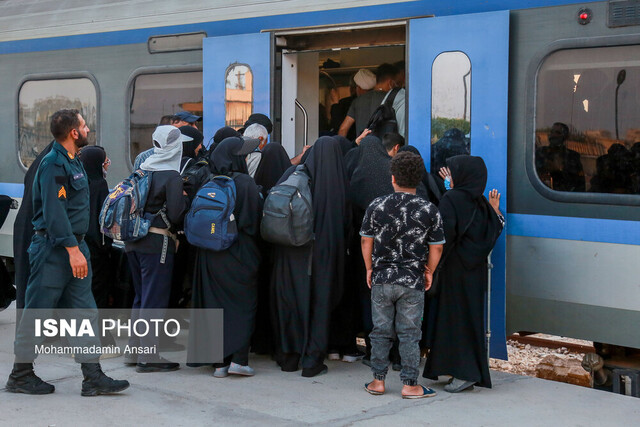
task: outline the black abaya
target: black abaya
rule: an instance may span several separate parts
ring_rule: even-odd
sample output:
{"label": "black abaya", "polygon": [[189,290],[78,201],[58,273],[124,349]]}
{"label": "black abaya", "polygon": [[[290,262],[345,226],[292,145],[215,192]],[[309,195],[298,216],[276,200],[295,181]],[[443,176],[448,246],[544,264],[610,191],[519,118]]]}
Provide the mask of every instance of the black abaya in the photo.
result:
{"label": "black abaya", "polygon": [[106,159],[106,153],[102,147],[94,146],[89,146],[82,149],[80,153],[80,158],[86,171],[89,182],[90,202],[90,214],[89,227],[86,237],[86,241],[90,251],[90,260],[93,272],[92,279],[92,291],[98,308],[106,308],[108,304],[110,289],[114,281],[114,271],[111,260],[111,250],[112,240],[101,233],[99,226],[99,217],[103,203],[109,193],[108,184],[104,178],[102,170],[103,164]]}
{"label": "black abaya", "polygon": [[29,259],[27,251],[34,233],[33,229],[32,220],[34,214],[33,210],[32,189],[34,179],[38,168],[42,160],[51,150],[53,146],[53,141],[43,149],[29,167],[24,178],[24,194],[14,223],[13,234],[13,241],[15,272],[15,277],[14,281],[16,288],[16,308],[24,308],[25,300],[25,294],[30,272]]}
{"label": "black abaya", "polygon": [[[444,251],[446,258],[441,268],[434,326],[430,350],[423,376],[435,380],[440,375],[451,375],[459,379],[473,382],[482,387],[491,387],[491,381],[484,332],[484,304],[488,278],[487,257],[502,230],[503,223],[483,195],[487,179],[486,167],[480,157],[463,155],[450,158],[447,163],[451,171],[454,188],[443,195],[439,207],[443,220],[446,240]],[[463,236],[458,236],[467,228]]]}
{"label": "black abaya", "polygon": [[[348,218],[346,203],[347,181],[340,144],[332,137],[320,137],[308,152],[308,156],[304,163],[311,177],[311,187],[313,202],[315,239],[312,250],[311,277],[308,272],[311,247],[293,248],[277,247],[272,278],[276,308],[276,329],[278,333],[278,343],[282,352],[303,355],[302,368],[312,369],[322,364],[327,348],[331,310],[336,306],[341,297],[344,277],[345,234]],[[281,179],[286,179],[291,169]]]}
{"label": "black abaya", "polygon": [[[269,354],[274,352],[276,346],[273,335],[272,301],[270,287],[270,280],[272,272],[273,259],[273,245],[260,239],[259,245],[262,256],[258,277],[258,306],[256,316],[256,325],[251,342],[252,351],[259,354]],[[263,147],[260,163],[254,177],[256,184],[261,187],[262,194],[264,198],[291,165],[290,159],[281,144],[272,142]]]}
{"label": "black abaya", "polygon": [[230,247],[223,251],[214,251],[198,248],[194,276],[192,307],[197,308],[224,308],[224,348],[225,364],[230,361],[247,366],[249,345],[253,330],[257,305],[257,275],[260,262],[260,253],[256,240],[259,230],[262,202],[258,187],[248,174],[244,156],[233,155],[242,145],[242,138],[232,137],[224,140],[217,146],[210,161],[211,172],[217,175],[233,176],[236,187],[236,198],[234,214],[238,230],[238,240]]}

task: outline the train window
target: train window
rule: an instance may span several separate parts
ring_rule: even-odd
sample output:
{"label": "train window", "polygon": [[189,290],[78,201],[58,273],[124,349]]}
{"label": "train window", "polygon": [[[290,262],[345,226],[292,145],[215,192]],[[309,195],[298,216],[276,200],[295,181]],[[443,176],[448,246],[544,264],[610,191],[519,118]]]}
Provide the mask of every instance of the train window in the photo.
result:
{"label": "train window", "polygon": [[80,111],[90,130],[88,138],[90,144],[96,144],[97,106],[97,92],[93,82],[87,78],[70,78],[68,79],[28,80],[21,86],[18,97],[18,120],[19,124],[18,145],[18,152],[21,163],[28,168],[43,148],[53,140],[50,130],[50,118],[53,113],[63,108],[76,109]]}
{"label": "train window", "polygon": [[152,147],[152,134],[163,116],[173,114],[183,110],[190,112],[197,115],[202,115],[203,105],[203,72],[172,72],[170,73],[148,74],[141,74],[136,77],[133,83],[133,92],[130,107],[130,153],[132,162],[139,153]]}
{"label": "train window", "polygon": [[440,53],[435,59],[432,66],[431,123],[431,172],[436,173],[441,167],[445,166],[446,159],[454,155],[470,153],[470,142],[471,123],[470,112],[471,90],[471,63],[467,55],[462,52],[457,51]]}
{"label": "train window", "polygon": [[226,73],[226,86],[225,97],[226,125],[237,129],[241,128],[252,113],[253,98],[252,71],[248,65],[235,63],[229,66]]}
{"label": "train window", "polygon": [[554,52],[545,59],[538,72],[537,85],[535,131],[535,168],[539,178],[546,186],[556,191],[628,194],[640,194],[640,60],[640,46],[618,46],[577,49],[567,49]]}

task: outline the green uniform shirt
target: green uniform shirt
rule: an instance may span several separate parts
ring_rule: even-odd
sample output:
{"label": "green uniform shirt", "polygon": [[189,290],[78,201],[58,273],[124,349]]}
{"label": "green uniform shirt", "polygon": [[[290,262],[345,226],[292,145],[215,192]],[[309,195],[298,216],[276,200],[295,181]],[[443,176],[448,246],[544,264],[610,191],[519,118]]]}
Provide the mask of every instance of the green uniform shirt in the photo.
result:
{"label": "green uniform shirt", "polygon": [[44,157],[37,171],[32,190],[34,214],[32,222],[35,230],[45,230],[53,246],[73,247],[78,245],[75,235],[84,235],[88,231],[89,221],[89,190],[87,176],[81,161],[76,156],[72,156],[64,147],[55,141],[51,152]]}

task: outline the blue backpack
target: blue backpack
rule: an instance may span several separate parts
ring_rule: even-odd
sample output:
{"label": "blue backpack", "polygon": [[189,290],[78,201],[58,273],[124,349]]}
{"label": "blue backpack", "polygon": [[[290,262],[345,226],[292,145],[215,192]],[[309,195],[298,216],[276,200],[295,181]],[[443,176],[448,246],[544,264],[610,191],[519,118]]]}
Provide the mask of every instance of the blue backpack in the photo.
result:
{"label": "blue backpack", "polygon": [[233,179],[223,175],[213,177],[197,191],[190,208],[184,220],[184,231],[189,243],[198,247],[215,251],[222,251],[228,249],[238,238],[237,224],[233,215],[236,199],[236,187]]}
{"label": "blue backpack", "polygon": [[115,186],[103,203],[99,218],[99,225],[103,234],[113,239],[124,241],[135,241],[147,235],[153,216],[144,215],[144,209],[151,184],[151,172],[139,169],[127,178]]}

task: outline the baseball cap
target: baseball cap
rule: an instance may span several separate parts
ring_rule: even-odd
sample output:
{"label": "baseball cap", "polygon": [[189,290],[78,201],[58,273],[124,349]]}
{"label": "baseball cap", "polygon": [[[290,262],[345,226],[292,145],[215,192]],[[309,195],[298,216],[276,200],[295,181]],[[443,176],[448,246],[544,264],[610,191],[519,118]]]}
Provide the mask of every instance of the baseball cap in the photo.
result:
{"label": "baseball cap", "polygon": [[251,153],[255,151],[260,144],[260,140],[256,138],[252,138],[242,137],[243,145],[233,154],[238,155],[246,155]]}
{"label": "baseball cap", "polygon": [[194,123],[202,119],[202,117],[200,116],[194,115],[186,111],[181,111],[177,113],[174,116],[185,122],[190,123]]}

